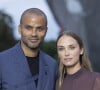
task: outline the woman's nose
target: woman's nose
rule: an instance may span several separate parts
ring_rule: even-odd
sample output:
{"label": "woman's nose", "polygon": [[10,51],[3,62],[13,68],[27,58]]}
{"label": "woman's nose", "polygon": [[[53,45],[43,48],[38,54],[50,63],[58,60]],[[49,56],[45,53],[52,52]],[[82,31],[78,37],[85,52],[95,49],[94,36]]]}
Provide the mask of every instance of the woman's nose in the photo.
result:
{"label": "woman's nose", "polygon": [[70,53],[68,50],[65,50],[65,54],[67,57]]}

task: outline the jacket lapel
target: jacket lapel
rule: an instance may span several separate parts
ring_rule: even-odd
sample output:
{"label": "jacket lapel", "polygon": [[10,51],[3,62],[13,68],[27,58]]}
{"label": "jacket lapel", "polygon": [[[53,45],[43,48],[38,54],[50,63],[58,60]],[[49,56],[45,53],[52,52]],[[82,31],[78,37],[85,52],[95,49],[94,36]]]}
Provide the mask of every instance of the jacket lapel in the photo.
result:
{"label": "jacket lapel", "polygon": [[37,89],[36,88],[34,80],[34,76],[32,79],[32,76],[28,65],[26,57],[25,57],[21,47],[19,42],[16,47],[15,45],[15,53],[17,53],[13,55],[15,55],[14,65],[15,63],[15,71],[16,69],[18,74],[19,72],[19,80],[22,81],[27,80],[31,79],[29,80],[33,79],[33,80],[32,84],[33,82],[33,87],[31,87],[35,90],[44,90],[45,87],[47,82],[48,82],[48,78],[49,72],[48,64],[45,59],[44,56],[44,55],[40,50],[40,52],[39,56],[40,54],[39,59],[39,77]]}
{"label": "jacket lapel", "polygon": [[23,75],[27,77],[30,77],[31,75],[31,73],[28,66],[27,60],[24,54],[20,45],[20,44],[19,42],[16,48],[16,54],[15,61],[14,61],[16,66],[16,70],[17,69],[21,72],[22,72]]}
{"label": "jacket lapel", "polygon": [[[22,48],[21,48],[20,43],[17,44],[17,46],[15,47],[16,50],[15,51],[17,53],[15,54],[16,56],[15,56],[15,60],[14,59],[15,69],[17,71],[17,73],[20,73],[18,74],[20,76],[18,77],[20,81],[25,81],[25,82],[29,81],[29,80],[32,81],[34,90],[36,90],[36,86],[35,86],[34,77],[32,77],[31,73],[28,65],[26,57],[24,55],[23,51],[22,51]],[[33,80],[33,81],[32,80]],[[24,83],[24,82],[23,83]]]}
{"label": "jacket lapel", "polygon": [[45,87],[48,80],[49,71],[48,64],[46,62],[44,57],[42,56],[44,56],[42,52],[40,50],[40,54],[39,58],[40,62],[39,67],[39,78],[37,90],[44,90],[44,86]]}

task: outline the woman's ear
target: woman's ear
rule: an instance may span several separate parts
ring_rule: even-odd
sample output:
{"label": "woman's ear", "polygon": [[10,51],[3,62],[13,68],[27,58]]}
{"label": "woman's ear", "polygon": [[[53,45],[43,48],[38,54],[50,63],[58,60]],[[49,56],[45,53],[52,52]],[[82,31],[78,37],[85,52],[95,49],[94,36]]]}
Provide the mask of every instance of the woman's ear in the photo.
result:
{"label": "woman's ear", "polygon": [[80,52],[81,56],[82,55],[84,51],[83,47]]}

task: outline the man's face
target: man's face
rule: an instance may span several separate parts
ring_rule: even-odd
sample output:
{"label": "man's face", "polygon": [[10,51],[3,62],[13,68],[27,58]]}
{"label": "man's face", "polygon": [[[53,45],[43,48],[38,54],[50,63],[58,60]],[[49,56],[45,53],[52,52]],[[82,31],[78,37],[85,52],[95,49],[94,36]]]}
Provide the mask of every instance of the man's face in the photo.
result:
{"label": "man's face", "polygon": [[24,16],[23,20],[21,25],[19,25],[19,33],[21,34],[21,38],[22,48],[24,46],[31,49],[37,49],[40,45],[40,44],[43,40],[46,34],[47,28],[45,19],[41,16],[38,15],[28,14]]}

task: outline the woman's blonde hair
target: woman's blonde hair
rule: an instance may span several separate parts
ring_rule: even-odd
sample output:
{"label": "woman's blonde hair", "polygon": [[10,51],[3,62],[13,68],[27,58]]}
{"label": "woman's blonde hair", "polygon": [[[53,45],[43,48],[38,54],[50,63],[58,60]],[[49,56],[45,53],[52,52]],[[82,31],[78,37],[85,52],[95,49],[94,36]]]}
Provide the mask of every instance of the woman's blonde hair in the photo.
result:
{"label": "woman's blonde hair", "polygon": [[[64,35],[69,36],[75,39],[79,45],[80,49],[84,48],[83,49],[83,53],[84,54],[80,55],[80,62],[81,66],[90,71],[92,71],[92,67],[88,57],[85,49],[83,43],[81,39],[78,35],[73,32],[67,31],[62,32],[59,36],[58,36],[56,44],[57,44],[60,38]],[[59,61],[59,77],[58,86],[59,90],[61,90],[61,87],[63,82],[64,76],[66,73],[66,69],[62,62]]]}

